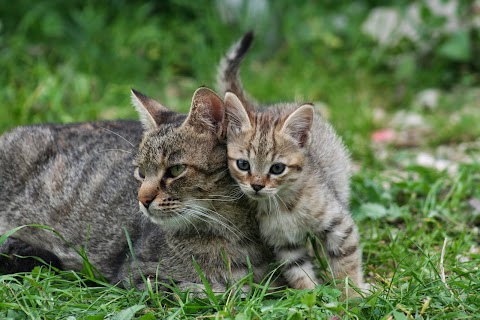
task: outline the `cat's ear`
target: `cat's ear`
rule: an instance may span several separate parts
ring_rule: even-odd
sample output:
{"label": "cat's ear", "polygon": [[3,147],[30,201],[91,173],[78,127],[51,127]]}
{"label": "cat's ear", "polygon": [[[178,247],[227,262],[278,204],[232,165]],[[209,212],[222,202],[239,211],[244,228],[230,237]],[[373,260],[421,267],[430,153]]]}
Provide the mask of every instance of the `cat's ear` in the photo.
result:
{"label": "cat's ear", "polygon": [[225,110],[224,102],[219,95],[212,90],[205,87],[201,87],[194,92],[190,112],[183,125],[187,125],[204,130],[208,130],[213,132],[219,137],[222,135],[223,129]]}
{"label": "cat's ear", "polygon": [[231,92],[227,92],[225,96],[225,103],[226,115],[228,123],[228,130],[232,130],[234,133],[238,133],[242,131],[251,129],[252,125],[248,114],[245,107],[240,100],[235,94]]}
{"label": "cat's ear", "polygon": [[131,95],[132,103],[136,109],[139,115],[142,124],[145,130],[149,130],[157,128],[159,123],[162,118],[162,113],[170,113],[170,110],[169,110],[158,102],[131,88]]}
{"label": "cat's ear", "polygon": [[310,132],[313,122],[314,110],[312,104],[304,104],[297,109],[287,117],[280,132],[288,135],[295,139],[299,144],[302,148],[310,143]]}

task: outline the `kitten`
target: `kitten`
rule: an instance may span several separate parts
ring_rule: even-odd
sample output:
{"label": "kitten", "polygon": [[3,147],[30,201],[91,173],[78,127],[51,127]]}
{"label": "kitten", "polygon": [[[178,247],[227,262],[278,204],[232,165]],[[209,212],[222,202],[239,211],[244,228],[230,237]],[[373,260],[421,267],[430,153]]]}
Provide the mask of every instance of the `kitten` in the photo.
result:
{"label": "kitten", "polygon": [[[318,282],[305,247],[308,233],[312,233],[321,240],[332,271],[336,277],[349,277],[358,288],[365,288],[361,265],[362,263],[358,229],[349,212],[349,192],[350,162],[348,154],[342,142],[329,124],[316,114],[311,104],[284,103],[271,106],[261,111],[253,111],[243,92],[226,92],[225,98],[227,125],[227,144],[229,169],[232,176],[251,201],[257,205],[257,218],[262,236],[269,245],[273,246],[276,257],[282,264],[282,271],[290,286],[300,289],[313,288]],[[246,50],[238,50],[228,58],[236,69]],[[227,83],[239,83],[240,79],[228,79]],[[229,89],[242,90],[241,87],[230,86]],[[224,75],[239,77],[237,72]]]}
{"label": "kitten", "polygon": [[[25,260],[16,256],[39,255],[42,259],[66,270],[81,270],[84,262],[78,251],[83,249],[92,265],[112,283],[122,282],[126,285],[144,286],[142,276],[158,276],[158,280],[168,284],[173,280],[180,288],[201,287],[201,280],[191,259],[196,261],[215,290],[220,290],[249,273],[249,262],[252,268],[254,281],[260,282],[273,258],[271,251],[260,239],[253,212],[228,173],[225,144],[219,137],[224,119],[224,105],[222,99],[208,89],[202,88],[195,92],[189,116],[171,112],[157,102],[135,91],[132,97],[142,122],[127,121],[19,127],[0,137],[0,235],[16,227],[31,224],[48,225],[65,238],[63,240],[51,231],[31,227],[18,230],[0,248],[0,268],[5,272],[25,271]],[[133,248],[129,248],[125,232],[129,235]],[[29,259],[29,266],[33,267],[37,260]],[[134,170],[138,183],[132,175]],[[134,150],[139,145],[137,156]]]}

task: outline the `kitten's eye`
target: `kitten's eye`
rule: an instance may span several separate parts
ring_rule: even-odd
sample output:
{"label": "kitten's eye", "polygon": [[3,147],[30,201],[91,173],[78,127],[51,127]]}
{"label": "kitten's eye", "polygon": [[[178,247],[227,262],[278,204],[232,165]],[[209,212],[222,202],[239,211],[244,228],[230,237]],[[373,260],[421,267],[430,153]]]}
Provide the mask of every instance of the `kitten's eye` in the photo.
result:
{"label": "kitten's eye", "polygon": [[248,161],[243,159],[240,159],[236,161],[237,166],[240,170],[244,171],[248,171],[250,169],[250,165]]}
{"label": "kitten's eye", "polygon": [[143,169],[139,167],[137,167],[134,171],[134,176],[137,180],[142,181],[144,181],[145,177],[145,173]]}
{"label": "kitten's eye", "polygon": [[171,177],[177,177],[182,173],[183,173],[186,168],[186,166],[184,165],[177,165],[170,167],[167,171],[167,175],[169,175]]}
{"label": "kitten's eye", "polygon": [[277,175],[283,173],[286,168],[286,165],[282,163],[275,163],[271,166],[270,171],[270,173],[273,174]]}

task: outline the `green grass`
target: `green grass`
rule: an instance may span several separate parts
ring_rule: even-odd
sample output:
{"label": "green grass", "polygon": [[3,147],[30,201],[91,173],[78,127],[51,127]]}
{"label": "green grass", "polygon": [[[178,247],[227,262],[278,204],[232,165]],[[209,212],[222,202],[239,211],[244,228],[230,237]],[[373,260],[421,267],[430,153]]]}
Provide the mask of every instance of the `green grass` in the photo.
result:
{"label": "green grass", "polygon": [[[235,22],[223,23],[219,17],[213,1],[208,5],[187,1],[154,3],[110,1],[103,5],[93,1],[49,1],[35,2],[21,0],[2,5],[0,37],[0,133],[19,125],[48,122],[68,122],[101,119],[137,118],[129,100],[129,89],[133,87],[157,99],[170,108],[184,112],[188,110],[192,93],[200,85],[214,86],[215,66],[227,47],[245,31],[254,28],[258,38],[241,71],[247,90],[260,101],[303,100],[325,103],[330,119],[351,150],[357,169],[352,181],[352,211],[362,233],[365,273],[375,290],[363,299],[343,301],[331,286],[320,286],[314,291],[281,290],[270,292],[260,285],[243,297],[235,287],[221,295],[197,299],[176,290],[171,294],[158,293],[153,282],[147,291],[121,289],[73,272],[55,272],[45,267],[26,274],[0,275],[0,318],[83,319],[189,319],[298,319],[331,318],[335,315],[348,319],[475,319],[480,317],[480,247],[479,238],[480,212],[470,203],[480,199],[480,164],[478,84],[474,73],[457,74],[458,64],[443,63],[442,68],[417,65],[413,75],[389,68],[390,53],[380,51],[373,42],[360,33],[360,25],[370,9],[368,1],[358,1],[356,5],[327,4],[295,6],[286,1],[275,2],[268,14],[260,18],[243,16]],[[379,129],[395,127],[390,120],[401,109],[421,115],[424,123],[409,129],[416,138],[409,146],[399,143],[372,143],[371,134]],[[459,167],[449,173],[418,165],[416,158],[420,152],[446,157]],[[439,106],[432,110],[416,106],[414,96],[430,86],[442,89]],[[347,18],[341,29],[334,27],[339,14]],[[375,114],[379,108],[385,114],[380,120]]]}

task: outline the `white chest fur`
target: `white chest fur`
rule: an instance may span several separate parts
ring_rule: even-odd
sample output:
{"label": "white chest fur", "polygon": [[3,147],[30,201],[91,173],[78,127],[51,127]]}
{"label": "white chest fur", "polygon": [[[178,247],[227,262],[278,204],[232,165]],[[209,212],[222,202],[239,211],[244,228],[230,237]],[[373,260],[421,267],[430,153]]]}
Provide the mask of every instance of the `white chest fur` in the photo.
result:
{"label": "white chest fur", "polygon": [[304,242],[308,231],[308,226],[304,225],[306,220],[302,212],[289,212],[284,208],[276,209],[265,207],[267,208],[260,207],[259,213],[257,217],[262,234],[270,245],[277,246],[282,246],[295,243],[295,244]]}

